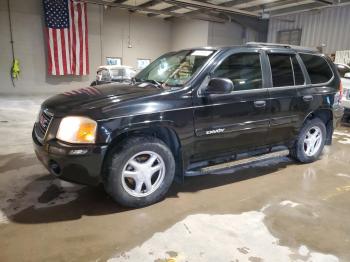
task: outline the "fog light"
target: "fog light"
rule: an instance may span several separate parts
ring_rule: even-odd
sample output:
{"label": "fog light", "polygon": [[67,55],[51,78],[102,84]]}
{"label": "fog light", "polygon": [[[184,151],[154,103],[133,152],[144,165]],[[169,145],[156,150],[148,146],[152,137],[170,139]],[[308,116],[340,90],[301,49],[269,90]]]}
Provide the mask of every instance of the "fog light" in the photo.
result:
{"label": "fog light", "polygon": [[77,149],[75,150],[70,150],[69,155],[83,155],[87,153],[89,151],[86,149]]}
{"label": "fog light", "polygon": [[59,175],[61,171],[61,169],[59,165],[56,161],[52,160],[50,160],[49,163],[49,168],[52,174],[57,175]]}

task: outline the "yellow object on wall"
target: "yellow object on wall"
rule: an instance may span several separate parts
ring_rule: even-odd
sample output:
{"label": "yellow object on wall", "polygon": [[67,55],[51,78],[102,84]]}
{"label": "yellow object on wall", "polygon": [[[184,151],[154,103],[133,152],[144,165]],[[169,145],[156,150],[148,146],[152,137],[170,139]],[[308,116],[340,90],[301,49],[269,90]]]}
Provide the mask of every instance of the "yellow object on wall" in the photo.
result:
{"label": "yellow object on wall", "polygon": [[15,59],[12,66],[11,73],[13,79],[18,79],[20,72],[20,67],[19,60],[17,59]]}

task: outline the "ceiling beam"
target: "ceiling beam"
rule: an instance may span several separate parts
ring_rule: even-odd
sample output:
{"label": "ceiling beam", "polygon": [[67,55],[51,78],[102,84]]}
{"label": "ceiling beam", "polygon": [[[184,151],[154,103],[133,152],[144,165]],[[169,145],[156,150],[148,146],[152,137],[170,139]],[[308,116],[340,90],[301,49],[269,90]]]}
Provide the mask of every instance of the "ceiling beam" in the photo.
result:
{"label": "ceiling beam", "polygon": [[205,9],[213,11],[217,11],[222,12],[234,14],[240,14],[255,17],[259,16],[255,13],[234,8],[205,3],[205,2],[198,1],[192,0],[162,0],[165,2],[175,5],[187,7],[192,7],[200,9]]}
{"label": "ceiling beam", "polygon": [[238,0],[233,0],[225,2],[224,2],[219,5],[221,6],[228,7],[232,7],[237,1]]}
{"label": "ceiling beam", "polygon": [[285,0],[287,1],[282,1],[269,4],[252,7],[245,9],[252,12],[256,12],[261,11],[267,12],[281,9],[290,8],[290,7],[299,6],[307,4],[314,3],[314,0],[305,0],[296,2],[295,0]]}
{"label": "ceiling beam", "polygon": [[[171,12],[175,11],[179,9],[181,9],[181,7],[175,6],[170,6],[172,7],[168,7],[160,10],[164,11]],[[147,15],[150,17],[158,16],[160,14],[152,13]]]}
{"label": "ceiling beam", "polygon": [[332,1],[324,0],[316,0],[314,1],[318,2],[329,5],[333,5],[333,2]]}
{"label": "ceiling beam", "polygon": [[161,0],[153,0],[149,1],[145,3],[138,5],[137,6],[137,7],[148,8],[156,5],[162,2]]}
{"label": "ceiling beam", "polygon": [[256,6],[270,4],[275,2],[279,2],[281,0],[255,0],[247,1],[239,0],[231,7],[241,9],[247,10],[245,9]]}
{"label": "ceiling beam", "polygon": [[277,11],[272,11],[270,12],[270,16],[276,16],[283,15],[287,14],[300,12],[307,11],[320,8],[320,7],[324,7],[324,5],[321,5],[318,3],[313,2],[313,3],[306,4],[299,6],[290,7],[276,10]]}
{"label": "ceiling beam", "polygon": [[322,4],[324,5],[318,5],[315,3],[303,6],[302,8],[294,7],[296,8],[287,8],[280,10],[276,12],[270,12],[270,16],[273,17],[278,17],[287,15],[292,14],[303,12],[311,11],[315,10],[319,10],[328,8],[332,8],[333,6],[337,6],[337,7],[350,5],[350,1],[348,0],[338,0],[340,1],[331,5]]}
{"label": "ceiling beam", "polygon": [[127,1],[128,0],[115,0],[112,2],[117,3],[123,3]]}
{"label": "ceiling beam", "polygon": [[205,14],[189,14],[185,13],[183,14],[166,11],[161,10],[157,10],[145,7],[135,6],[110,2],[105,1],[101,0],[81,0],[81,2],[85,2],[87,3],[100,5],[113,7],[127,10],[132,11],[139,11],[151,13],[155,13],[169,16],[180,17],[186,17],[192,19],[204,20],[209,21],[221,23],[223,23],[227,22],[227,19],[218,18],[214,17],[209,17]]}

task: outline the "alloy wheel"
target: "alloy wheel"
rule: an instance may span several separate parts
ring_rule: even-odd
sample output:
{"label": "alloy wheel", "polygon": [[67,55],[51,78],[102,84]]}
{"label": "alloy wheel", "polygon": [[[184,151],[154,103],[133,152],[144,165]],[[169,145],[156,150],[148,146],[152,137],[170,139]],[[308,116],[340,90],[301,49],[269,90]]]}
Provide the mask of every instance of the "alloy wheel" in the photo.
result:
{"label": "alloy wheel", "polygon": [[321,146],[323,137],[322,134],[322,132],[320,128],[316,126],[313,126],[308,130],[304,139],[304,144],[303,142],[304,150],[305,154],[310,157],[314,156],[318,151]]}
{"label": "alloy wheel", "polygon": [[131,195],[135,197],[145,197],[151,194],[157,190],[163,182],[165,174],[165,164],[163,158],[158,154],[152,151],[144,151],[136,154],[129,159],[123,169],[122,174],[122,185],[125,191]]}

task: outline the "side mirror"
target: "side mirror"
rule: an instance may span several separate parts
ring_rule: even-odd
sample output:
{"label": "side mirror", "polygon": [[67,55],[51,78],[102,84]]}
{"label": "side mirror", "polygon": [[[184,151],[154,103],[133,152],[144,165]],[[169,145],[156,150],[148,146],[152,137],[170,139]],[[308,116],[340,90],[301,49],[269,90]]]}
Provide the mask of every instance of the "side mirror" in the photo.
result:
{"label": "side mirror", "polygon": [[234,90],[234,86],[232,81],[230,79],[226,78],[212,78],[209,82],[205,92],[207,93],[205,94],[226,94],[230,93]]}
{"label": "side mirror", "polygon": [[346,78],[350,79],[350,72],[346,73],[345,72],[344,78]]}

